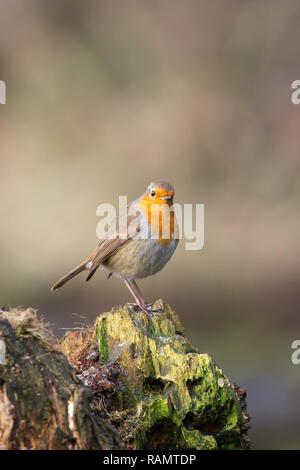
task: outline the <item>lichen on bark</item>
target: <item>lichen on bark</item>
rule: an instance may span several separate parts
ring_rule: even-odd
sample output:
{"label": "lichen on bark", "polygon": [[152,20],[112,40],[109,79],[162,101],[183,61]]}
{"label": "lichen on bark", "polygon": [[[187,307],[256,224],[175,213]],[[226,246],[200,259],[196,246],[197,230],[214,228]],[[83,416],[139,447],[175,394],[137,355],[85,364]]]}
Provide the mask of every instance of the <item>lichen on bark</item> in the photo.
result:
{"label": "lichen on bark", "polygon": [[200,354],[185,337],[182,325],[173,310],[161,301],[157,301],[153,307],[158,312],[148,315],[131,305],[120,306],[100,315],[91,327],[68,333],[59,343],[31,309],[0,310],[0,449],[174,449],[181,450],[220,449],[244,449],[250,447],[247,435],[249,417],[246,412],[245,391],[232,384],[219,368],[207,354]]}
{"label": "lichen on bark", "polygon": [[[239,389],[230,382],[220,369],[207,354],[200,354],[189,342],[184,335],[183,328],[177,316],[170,307],[159,300],[153,307],[159,311],[150,316],[130,305],[115,308],[110,312],[99,315],[94,326],[94,339],[90,336],[91,345],[97,342],[100,354],[97,365],[86,364],[80,371],[82,380],[93,389],[98,383],[96,377],[101,377],[101,370],[105,371],[104,375],[111,386],[102,387],[102,394],[96,392],[92,404],[99,414],[108,419],[117,427],[126,448],[149,449],[242,449],[250,447],[247,435],[248,417],[240,402]],[[86,356],[89,349],[85,346]]]}
{"label": "lichen on bark", "polygon": [[0,364],[0,449],[116,449],[120,447],[119,437],[117,433],[108,422],[98,418],[91,410],[85,388],[77,377],[66,358],[59,350],[59,346],[49,331],[42,322],[38,320],[34,310],[30,309],[13,309],[0,312],[0,338],[5,347],[5,353]]}

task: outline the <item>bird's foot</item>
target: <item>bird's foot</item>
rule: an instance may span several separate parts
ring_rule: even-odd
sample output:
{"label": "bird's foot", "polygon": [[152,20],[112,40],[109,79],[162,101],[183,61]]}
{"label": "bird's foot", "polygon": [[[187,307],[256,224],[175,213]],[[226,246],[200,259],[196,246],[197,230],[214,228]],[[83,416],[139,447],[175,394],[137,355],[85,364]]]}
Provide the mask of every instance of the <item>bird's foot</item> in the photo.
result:
{"label": "bird's foot", "polygon": [[143,304],[143,306],[147,309],[153,314],[158,314],[158,312],[161,312],[161,308],[153,308],[153,306],[155,302],[151,302],[153,303]]}
{"label": "bird's foot", "polygon": [[150,304],[134,303],[128,303],[125,305],[132,306],[141,310],[148,315],[152,316],[151,315],[153,312],[151,308],[151,306],[154,304]]}
{"label": "bird's foot", "polygon": [[147,308],[152,309],[152,307],[154,303],[154,302],[150,303],[142,303],[141,305],[147,309]]}
{"label": "bird's foot", "polygon": [[151,316],[152,312],[151,304],[142,304],[142,303],[137,305],[145,314],[146,312],[146,314]]}
{"label": "bird's foot", "polygon": [[138,304],[138,307],[142,309],[145,313],[152,317],[154,314],[159,315],[160,309],[155,308],[154,310],[153,306],[154,302],[146,304]]}

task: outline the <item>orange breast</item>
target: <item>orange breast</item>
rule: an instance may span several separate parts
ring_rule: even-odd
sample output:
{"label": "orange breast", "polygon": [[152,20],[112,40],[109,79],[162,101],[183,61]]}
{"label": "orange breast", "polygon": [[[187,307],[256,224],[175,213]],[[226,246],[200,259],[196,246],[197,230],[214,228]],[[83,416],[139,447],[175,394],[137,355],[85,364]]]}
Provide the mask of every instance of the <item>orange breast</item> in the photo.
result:
{"label": "orange breast", "polygon": [[175,227],[175,222],[176,222],[173,210],[170,210],[170,205],[168,202],[154,203],[145,198],[138,202],[137,205],[145,214],[148,223],[151,227],[151,235],[153,238],[157,238],[159,244],[165,245],[167,246],[174,237]]}

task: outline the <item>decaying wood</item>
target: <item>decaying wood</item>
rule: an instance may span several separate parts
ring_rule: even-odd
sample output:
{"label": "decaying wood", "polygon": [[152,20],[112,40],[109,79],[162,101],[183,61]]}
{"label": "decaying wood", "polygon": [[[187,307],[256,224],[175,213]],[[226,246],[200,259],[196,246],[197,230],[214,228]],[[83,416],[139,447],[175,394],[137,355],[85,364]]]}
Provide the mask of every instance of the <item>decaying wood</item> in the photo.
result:
{"label": "decaying wood", "polygon": [[91,410],[87,392],[76,376],[66,357],[60,352],[56,343],[42,323],[37,318],[34,311],[30,309],[22,310],[16,309],[0,313],[0,338],[2,345],[0,367],[0,449],[112,449],[121,448],[117,433],[109,423],[97,417]]}
{"label": "decaying wood", "polygon": [[0,312],[0,449],[168,449],[187,450],[214,449],[245,449],[249,447],[249,440],[247,436],[249,417],[246,410],[246,391],[232,384],[207,354],[200,354],[186,339],[181,323],[172,309],[161,301],[155,303],[156,314],[152,316],[130,306],[118,307],[109,312],[99,315],[92,327],[67,334],[59,344],[32,309],[14,309]]}

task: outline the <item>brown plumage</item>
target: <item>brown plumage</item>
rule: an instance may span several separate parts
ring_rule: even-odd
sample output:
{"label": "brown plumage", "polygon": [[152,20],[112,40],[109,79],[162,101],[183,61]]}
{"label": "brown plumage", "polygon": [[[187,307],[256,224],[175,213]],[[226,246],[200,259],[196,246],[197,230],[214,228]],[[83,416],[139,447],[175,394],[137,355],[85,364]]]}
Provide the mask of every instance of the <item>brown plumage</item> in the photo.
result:
{"label": "brown plumage", "polygon": [[92,260],[94,255],[92,253],[88,258],[65,275],[59,280],[51,287],[51,291],[53,291],[59,288],[65,284],[68,281],[81,272],[85,270],[86,270],[86,265]]}
{"label": "brown plumage", "polygon": [[[111,224],[105,236],[99,243],[95,251],[81,263],[55,283],[50,290],[54,291],[85,269],[89,271],[86,281],[92,277],[101,264],[114,274],[122,278],[142,310],[148,312],[149,306],[145,302],[134,280],[154,274],[163,268],[174,252],[178,243],[177,235],[178,231],[176,219],[173,212],[170,208],[173,203],[174,188],[168,183],[164,181],[158,181],[150,184],[144,194],[128,206],[128,210],[134,209],[134,215],[127,213],[127,230],[125,234],[120,234],[120,229],[122,220],[120,216]],[[170,233],[169,238],[162,238],[162,220],[166,221]],[[160,210],[162,214],[158,219],[158,224],[151,223],[151,215],[153,218],[153,208]]]}

